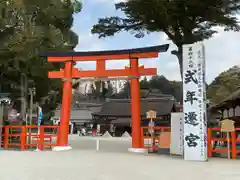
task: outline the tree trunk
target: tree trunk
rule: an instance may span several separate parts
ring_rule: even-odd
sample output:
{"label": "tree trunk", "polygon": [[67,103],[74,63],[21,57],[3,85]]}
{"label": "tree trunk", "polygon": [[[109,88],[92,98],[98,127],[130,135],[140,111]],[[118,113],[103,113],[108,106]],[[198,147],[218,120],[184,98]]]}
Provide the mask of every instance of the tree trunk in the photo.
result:
{"label": "tree trunk", "polygon": [[[183,81],[183,50],[182,45],[179,45],[178,48],[178,50],[175,50],[171,52],[172,54],[177,56],[180,70],[180,73],[182,81]],[[183,99],[182,97],[180,103],[183,104]]]}
{"label": "tree trunk", "polygon": [[21,74],[21,111],[22,121],[26,121],[26,117],[27,101],[27,77],[23,74]]}
{"label": "tree trunk", "polygon": [[181,79],[183,80],[183,50],[182,45],[179,45],[178,48],[178,50],[174,50],[171,52],[172,54],[177,56],[180,70]]}

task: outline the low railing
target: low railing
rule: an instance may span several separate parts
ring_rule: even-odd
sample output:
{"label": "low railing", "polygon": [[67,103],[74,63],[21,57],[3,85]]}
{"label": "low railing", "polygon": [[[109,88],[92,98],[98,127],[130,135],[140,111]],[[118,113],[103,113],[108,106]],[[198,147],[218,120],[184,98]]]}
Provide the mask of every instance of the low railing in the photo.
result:
{"label": "low railing", "polygon": [[[238,153],[240,153],[240,150],[237,149],[237,143],[240,142],[240,138],[237,138],[237,132],[240,131],[240,128],[236,128],[234,132],[231,132],[229,138],[217,137],[213,137],[213,132],[220,132],[220,128],[208,128],[208,156],[211,157],[212,157],[214,152],[221,153],[226,153],[230,151],[232,160],[233,159],[236,159]],[[222,147],[214,148],[213,147],[214,142],[220,142],[225,143],[229,142],[230,144],[230,149]]]}
{"label": "low railing", "polygon": [[[57,138],[58,126],[39,126],[41,127],[35,126],[4,126],[3,128],[2,147],[5,149],[14,148],[18,148],[21,150],[29,149],[35,147],[39,149],[39,150],[43,150],[45,148],[49,148],[53,147],[57,145],[56,143],[57,141],[53,142],[53,138]],[[46,132],[46,130],[50,130],[51,131]]]}
{"label": "low railing", "polygon": [[[215,137],[213,136],[213,132],[220,132],[220,128],[208,128],[208,157],[213,157],[213,153],[215,152],[222,153],[222,152],[226,153],[230,151],[232,159],[236,159],[238,154],[240,153],[240,147],[238,150],[237,146],[240,142],[240,138],[237,138],[237,135],[239,131],[240,133],[240,128],[235,128],[235,131],[230,133],[229,139],[226,137]],[[159,149],[164,148],[169,148],[167,144],[170,144],[170,134],[171,128],[169,127],[154,127],[155,133],[154,137],[150,137],[152,136],[148,133],[148,127],[141,127],[141,132],[142,148],[146,148],[149,149],[153,148],[153,141],[157,139],[160,146],[158,147]],[[230,144],[230,150],[228,150],[228,148],[220,146],[213,148],[214,144],[214,142],[224,143],[227,145],[228,140]],[[160,138],[165,132],[169,132],[164,137]],[[226,133],[221,133],[222,135],[226,135]],[[162,144],[164,144],[164,147],[161,147]]]}

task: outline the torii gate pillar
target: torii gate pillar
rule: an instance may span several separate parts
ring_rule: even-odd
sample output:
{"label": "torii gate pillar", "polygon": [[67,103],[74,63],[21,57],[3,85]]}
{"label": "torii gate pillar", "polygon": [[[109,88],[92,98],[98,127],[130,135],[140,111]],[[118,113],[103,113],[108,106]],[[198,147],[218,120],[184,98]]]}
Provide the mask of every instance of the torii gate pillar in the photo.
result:
{"label": "torii gate pillar", "polygon": [[[138,76],[131,80],[131,101],[132,127],[132,151],[141,148],[141,125],[140,106],[140,89],[139,80],[139,76]],[[138,64],[138,59],[130,59],[130,63],[131,71],[132,71],[137,74],[139,74],[138,69],[139,65]]]}
{"label": "torii gate pillar", "polygon": [[68,147],[68,142],[69,124],[70,117],[72,98],[72,76],[73,62],[71,61],[66,61],[65,64],[64,73],[64,77],[66,77],[62,80],[64,81],[63,86],[62,105],[61,108],[61,118],[57,143],[59,147],[63,147],[66,149],[70,149],[69,145]]}

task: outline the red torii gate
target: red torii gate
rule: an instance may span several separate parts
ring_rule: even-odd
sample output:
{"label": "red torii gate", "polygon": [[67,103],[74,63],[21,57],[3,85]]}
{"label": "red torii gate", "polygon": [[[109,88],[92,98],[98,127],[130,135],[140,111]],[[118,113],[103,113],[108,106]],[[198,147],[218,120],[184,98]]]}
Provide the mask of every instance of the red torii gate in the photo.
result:
{"label": "red torii gate", "polygon": [[[43,56],[48,57],[48,62],[63,62],[65,65],[65,67],[59,71],[49,72],[49,78],[59,78],[63,79],[63,91],[61,112],[61,116],[59,132],[57,145],[61,148],[68,147],[68,140],[69,124],[71,107],[72,95],[72,78],[95,77],[101,78],[108,77],[129,77],[131,80],[131,100],[132,122],[132,148],[137,149],[141,148],[141,136],[140,123],[141,119],[140,114],[140,96],[139,77],[149,75],[157,75],[157,68],[144,68],[144,66],[139,66],[139,58],[157,58],[160,52],[166,52],[170,46],[167,44],[165,45],[148,47],[146,48],[140,48],[124,50],[105,51],[83,52],[49,52],[40,55]],[[130,67],[123,69],[107,70],[105,64],[107,60],[119,60],[122,59],[130,59]],[[78,61],[96,61],[96,70],[79,71],[77,68],[74,68],[74,62]]]}

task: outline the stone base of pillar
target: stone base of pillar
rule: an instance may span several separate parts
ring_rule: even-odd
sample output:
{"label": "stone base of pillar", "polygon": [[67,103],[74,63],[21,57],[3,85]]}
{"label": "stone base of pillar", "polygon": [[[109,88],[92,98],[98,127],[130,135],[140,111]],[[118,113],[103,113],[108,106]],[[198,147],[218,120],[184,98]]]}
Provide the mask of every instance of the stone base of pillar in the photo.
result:
{"label": "stone base of pillar", "polygon": [[53,148],[52,151],[67,151],[72,149],[72,147],[70,146],[57,146]]}
{"label": "stone base of pillar", "polygon": [[139,153],[143,154],[144,153],[148,153],[148,149],[142,148],[129,148],[128,151],[134,153]]}

